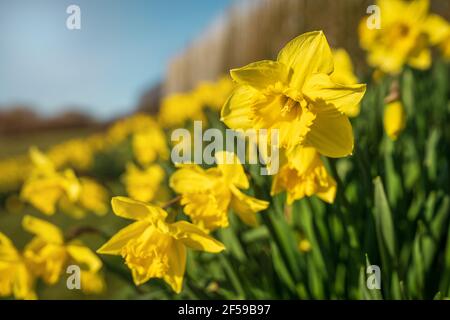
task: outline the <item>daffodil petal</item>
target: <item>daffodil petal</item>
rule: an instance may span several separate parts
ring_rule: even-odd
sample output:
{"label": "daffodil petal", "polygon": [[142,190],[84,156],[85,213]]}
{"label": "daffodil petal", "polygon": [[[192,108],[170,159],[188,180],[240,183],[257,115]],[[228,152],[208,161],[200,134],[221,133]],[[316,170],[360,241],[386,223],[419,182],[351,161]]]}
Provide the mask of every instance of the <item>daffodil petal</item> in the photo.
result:
{"label": "daffodil petal", "polygon": [[230,72],[232,78],[239,84],[244,85],[248,85],[261,90],[266,88],[271,85],[273,85],[278,82],[285,83],[287,82],[289,73],[289,69],[284,65],[278,61],[262,60],[264,61],[255,62],[241,68],[233,69]]}
{"label": "daffodil petal", "polygon": [[221,112],[221,119],[229,128],[240,129],[247,129],[253,127],[252,116],[252,107],[255,103],[255,99],[260,93],[255,89],[250,86],[243,85],[236,88],[227,100],[224,105]]}
{"label": "daffodil petal", "polygon": [[66,246],[69,254],[75,262],[86,265],[89,271],[96,272],[102,268],[102,262],[98,256],[89,248],[85,246],[81,245],[72,244]]}
{"label": "daffodil petal", "polygon": [[449,35],[450,29],[450,25],[445,19],[438,15],[434,14],[429,14],[424,25],[424,32],[428,35],[430,43],[433,45],[435,45],[441,42]]}
{"label": "daffodil petal", "polygon": [[309,76],[315,73],[320,73],[331,74],[334,68],[333,59],[330,47],[323,32],[321,31],[313,31],[301,35],[289,42],[280,52],[278,56],[278,61],[281,62],[292,69],[292,75],[290,81],[290,86],[294,88],[301,89],[304,83]]}
{"label": "daffodil petal", "polygon": [[196,165],[182,165],[170,178],[169,183],[170,187],[178,193],[185,193],[200,192],[211,189],[214,185],[214,181],[208,176],[207,172],[200,167]]}
{"label": "daffodil petal", "polygon": [[253,197],[246,195],[236,188],[233,187],[231,190],[233,194],[231,205],[234,212],[239,216],[242,221],[248,225],[252,226],[256,226],[258,223],[256,215],[257,212],[264,210],[269,206],[269,202],[262,200],[257,199]]}
{"label": "daffodil petal", "polygon": [[365,93],[366,89],[366,84],[359,84],[347,85],[334,83],[328,75],[322,74],[316,74],[307,79],[303,90],[304,94],[311,100],[320,107],[331,105],[338,109],[341,112],[345,114],[349,113],[359,104]]}
{"label": "daffodil petal", "polygon": [[120,255],[123,247],[132,239],[137,237],[141,235],[150,224],[146,221],[138,221],[133,223],[122,229],[118,232],[105,243],[102,247],[97,250],[97,253],[103,254],[116,255]]}
{"label": "daffodil petal", "polygon": [[249,183],[247,177],[241,164],[238,157],[233,152],[220,151],[215,154],[216,162],[219,169],[222,173],[225,179],[230,183],[240,188],[245,189],[249,188]]}
{"label": "daffodil petal", "polygon": [[63,236],[60,230],[54,225],[48,222],[32,216],[26,215],[22,221],[22,225],[25,230],[35,235],[49,243],[58,244],[63,244],[64,240]]}
{"label": "daffodil petal", "polygon": [[150,205],[144,202],[134,200],[130,198],[124,197],[114,197],[111,202],[114,213],[118,216],[128,219],[136,220],[140,220],[147,219],[145,220],[155,221],[162,220],[166,218],[167,214],[164,210],[156,206]]}
{"label": "daffodil petal", "polygon": [[14,261],[18,259],[19,255],[11,240],[4,234],[0,231],[0,261]]}
{"label": "daffodil petal", "polygon": [[318,152],[325,156],[333,158],[345,157],[352,153],[354,141],[353,136],[352,127],[346,115],[342,115],[336,108],[335,111],[329,110],[325,112],[318,112],[314,121],[306,137],[306,145],[316,148]]}
{"label": "daffodil petal", "polygon": [[184,244],[180,242],[176,241],[172,241],[172,244],[168,251],[169,261],[169,269],[167,273],[163,278],[171,287],[176,293],[180,293],[182,289],[183,279],[185,271],[186,265],[186,248]]}
{"label": "daffodil petal", "polygon": [[216,253],[221,251],[225,249],[223,244],[206,233],[198,227],[192,224],[185,221],[179,221],[169,225],[172,236],[177,240],[181,241],[187,246],[193,249]]}

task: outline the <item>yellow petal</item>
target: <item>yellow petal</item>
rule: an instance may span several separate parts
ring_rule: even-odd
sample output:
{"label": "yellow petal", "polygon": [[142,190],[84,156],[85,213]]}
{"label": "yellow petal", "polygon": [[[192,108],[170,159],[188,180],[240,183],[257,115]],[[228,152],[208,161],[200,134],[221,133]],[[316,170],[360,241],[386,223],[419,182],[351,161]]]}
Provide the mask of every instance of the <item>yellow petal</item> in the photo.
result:
{"label": "yellow petal", "polygon": [[287,153],[288,162],[290,167],[297,170],[298,175],[304,174],[313,164],[317,159],[319,155],[316,149],[309,147],[298,146]]}
{"label": "yellow petal", "polygon": [[131,239],[136,238],[142,234],[150,224],[146,221],[138,221],[133,223],[122,229],[118,232],[108,241],[100,248],[96,252],[102,254],[116,255],[120,255],[122,249]]}
{"label": "yellow petal", "polygon": [[335,111],[331,109],[324,112],[318,112],[316,118],[311,126],[309,131],[306,137],[306,141],[308,145],[316,148],[318,152],[325,156],[335,158],[344,157],[350,155],[353,149],[353,136],[351,124],[346,115],[341,114],[336,108]]}
{"label": "yellow petal", "polygon": [[143,220],[143,219],[154,222],[159,220],[163,220],[167,217],[167,212],[162,209],[162,208],[129,198],[125,197],[115,197],[111,200],[113,211],[116,215],[127,219],[138,220]]}
{"label": "yellow petal", "polygon": [[333,71],[333,59],[330,47],[323,32],[321,31],[315,31],[303,34],[289,42],[280,52],[278,56],[278,61],[291,68],[293,73],[290,82],[290,86],[298,89],[302,88],[305,81],[309,76],[315,73],[320,73],[331,74]]}
{"label": "yellow petal", "polygon": [[216,253],[226,249],[222,243],[210,236],[198,227],[188,222],[184,221],[179,221],[169,225],[170,232],[174,238],[182,242],[187,246],[193,249]]}
{"label": "yellow petal", "polygon": [[227,100],[224,105],[221,112],[221,119],[229,128],[242,129],[247,129],[253,127],[252,118],[252,107],[255,102],[255,98],[259,95],[258,91],[250,86],[238,86],[233,92]]}
{"label": "yellow petal", "polygon": [[427,48],[424,48],[419,50],[408,59],[408,64],[413,67],[420,70],[425,70],[429,68],[431,64],[432,60],[431,54],[431,50]]}
{"label": "yellow petal", "polygon": [[89,271],[96,272],[100,270],[102,266],[102,262],[98,256],[89,248],[82,245],[72,244],[66,246],[69,254],[76,263],[84,264]]}
{"label": "yellow petal", "polygon": [[168,249],[169,263],[169,269],[167,273],[163,278],[171,287],[176,293],[180,293],[182,289],[183,279],[185,271],[186,265],[186,248],[184,244],[180,242],[176,241],[172,241],[172,246]]}
{"label": "yellow petal", "polygon": [[448,22],[442,17],[435,14],[429,14],[424,25],[424,32],[428,35],[430,43],[433,45],[435,45],[445,40],[448,35],[450,31],[450,26]]}
{"label": "yellow petal", "polygon": [[288,79],[289,69],[280,62],[267,60],[262,60],[264,61],[255,62],[241,68],[236,69],[232,69],[230,72],[231,76],[238,84],[251,86],[257,89],[264,89],[271,85],[273,85],[278,82],[286,83]]}
{"label": "yellow petal", "polygon": [[222,173],[225,180],[234,185],[240,188],[245,189],[249,188],[249,183],[247,177],[241,164],[238,157],[234,153],[225,151],[220,151],[215,154],[216,162],[219,169]]}
{"label": "yellow petal", "polygon": [[26,265],[22,263],[17,268],[15,274],[15,280],[13,288],[14,295],[16,299],[34,300],[37,299],[36,293],[34,291],[34,276],[30,272],[26,266]]}
{"label": "yellow petal", "polygon": [[303,89],[304,94],[317,105],[322,106],[333,106],[343,113],[346,114],[359,104],[365,93],[366,89],[366,84],[359,84],[347,85],[334,83],[328,75],[322,74],[315,74],[307,80]]}
{"label": "yellow petal", "polygon": [[19,257],[19,255],[11,240],[4,234],[0,232],[0,261],[16,261]]}
{"label": "yellow petal", "polygon": [[22,221],[22,225],[25,230],[36,235],[37,236],[42,239],[49,243],[58,244],[63,244],[64,240],[63,235],[59,228],[52,224],[48,222],[32,216],[26,215]]}
{"label": "yellow petal", "polygon": [[396,101],[389,104],[385,107],[384,116],[384,124],[385,130],[387,134],[392,140],[396,140],[405,127],[406,123],[406,115],[402,105],[400,101]]}
{"label": "yellow petal", "polygon": [[178,193],[187,193],[200,192],[211,189],[215,183],[214,179],[204,170],[200,167],[196,165],[182,165],[170,178],[169,183],[170,187]]}
{"label": "yellow petal", "polygon": [[257,199],[253,197],[247,195],[238,190],[237,188],[233,187],[231,190],[233,194],[231,205],[233,210],[240,218],[243,222],[251,226],[256,226],[258,222],[257,221],[256,213],[260,211],[264,210],[269,206],[269,202],[262,200]]}

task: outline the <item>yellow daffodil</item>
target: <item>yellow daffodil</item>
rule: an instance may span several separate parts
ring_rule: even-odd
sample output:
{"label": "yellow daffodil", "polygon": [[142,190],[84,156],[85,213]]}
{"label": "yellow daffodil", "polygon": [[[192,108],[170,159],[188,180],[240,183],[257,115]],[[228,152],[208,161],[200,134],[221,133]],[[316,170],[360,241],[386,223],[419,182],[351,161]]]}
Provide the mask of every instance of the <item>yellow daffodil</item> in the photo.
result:
{"label": "yellow daffodil", "polygon": [[194,95],[188,94],[187,93],[183,94],[180,93],[171,95],[163,99],[159,113],[159,121],[163,127],[171,128],[179,126],[184,126],[187,120],[192,120],[190,121],[196,120],[205,121],[206,119],[203,112],[203,107],[201,103],[198,98]]}
{"label": "yellow daffodil", "polygon": [[231,76],[239,85],[234,91],[222,109],[222,119],[228,127],[235,129],[278,129],[281,146],[290,149],[298,145],[315,147],[321,154],[331,157],[342,157],[351,154],[353,149],[353,137],[352,128],[346,113],[359,103],[365,92],[365,84],[344,85],[335,83],[330,76],[334,69],[333,57],[330,48],[322,31],[316,31],[303,34],[291,41],[280,51],[277,61],[271,61],[267,60],[253,63],[242,68],[231,70]]}
{"label": "yellow daffodil", "polygon": [[400,134],[404,130],[406,123],[406,114],[403,107],[402,103],[400,101],[396,101],[390,103],[386,105],[384,112],[384,126],[386,134],[393,140],[396,140]]}
{"label": "yellow daffodil", "polygon": [[430,47],[441,42],[445,36],[446,22],[444,19],[437,15],[429,13],[429,0],[417,0],[413,1],[397,0],[379,0],[375,3],[379,6],[381,14],[381,29],[367,27],[367,18],[362,20],[359,27],[360,43],[363,49],[368,50],[368,63],[372,66],[380,69],[384,72],[390,74],[395,74],[399,73],[404,65],[407,64],[418,69],[427,69],[431,64],[431,54]]}
{"label": "yellow daffodil", "polygon": [[90,249],[78,241],[72,241],[65,243],[62,232],[54,225],[43,220],[28,215],[23,218],[22,224],[25,230],[35,235],[29,244],[24,248],[24,255],[33,271],[36,275],[40,277],[48,284],[54,284],[58,281],[66,266],[70,264],[78,265],[84,271],[94,273],[99,272],[102,267],[102,262]]}
{"label": "yellow daffodil", "polygon": [[[345,49],[340,48],[332,51],[334,62],[334,70],[330,77],[331,77],[332,81],[339,84],[350,85],[357,84],[358,80],[354,72],[353,64],[349,55]],[[355,117],[359,115],[360,109],[360,104],[356,104],[351,108],[347,108],[345,111],[346,115],[350,117]]]}
{"label": "yellow daffodil", "polygon": [[232,91],[234,87],[234,83],[229,76],[225,76],[214,82],[201,82],[196,88],[192,94],[195,95],[202,105],[218,111],[220,110],[228,97]]}
{"label": "yellow daffodil", "polygon": [[80,191],[80,184],[73,171],[68,169],[58,173],[51,161],[45,155],[35,148],[31,148],[30,154],[34,167],[29,177],[25,182],[21,191],[21,198],[29,203],[42,212],[48,215],[54,215],[57,203],[65,196],[72,201],[77,201]]}
{"label": "yellow daffodil", "polygon": [[136,221],[120,231],[115,235],[96,252],[103,254],[121,255],[132,272],[134,283],[139,286],[152,278],[163,278],[177,294],[181,292],[186,263],[186,247],[203,251],[216,253],[224,250],[223,244],[216,240],[194,225],[185,221],[181,221],[170,223],[166,221],[167,212],[158,207],[124,197],[114,197],[111,202],[114,213],[118,216]]}
{"label": "yellow daffodil", "polygon": [[166,139],[164,133],[156,124],[140,132],[135,133],[132,140],[133,152],[138,163],[144,166],[148,165],[153,162],[157,159],[168,159],[169,151],[167,146]]}
{"label": "yellow daffodil", "polygon": [[[235,155],[224,152],[217,152],[216,157],[218,163],[217,167],[205,170],[196,165],[183,165],[170,177],[170,187],[178,193],[182,195],[181,204],[184,205],[184,211],[192,220],[197,225],[207,230],[212,230],[228,226],[228,209],[231,207],[236,214],[247,224],[253,226],[257,224],[257,220],[256,213],[267,208],[269,204],[267,201],[259,200],[243,193],[238,189],[249,189],[249,183],[242,166]],[[231,159],[230,164],[224,160]]]}
{"label": "yellow daffodil", "polygon": [[161,182],[164,180],[165,174],[163,169],[157,164],[151,165],[145,169],[141,169],[132,163],[128,163],[126,168],[126,172],[122,179],[127,191],[128,195],[132,198],[140,201],[149,202],[153,200],[156,194],[160,187]]}
{"label": "yellow daffodil", "polygon": [[54,164],[55,168],[70,167],[81,170],[85,170],[89,169],[92,164],[94,156],[89,144],[82,139],[73,139],[63,143],[55,145],[48,151],[47,156],[52,163]]}
{"label": "yellow daffodil", "polygon": [[108,191],[101,185],[94,180],[90,178],[85,177],[81,177],[80,180],[81,186],[81,190],[78,201],[81,207],[98,215],[101,216],[105,215],[108,211]]}
{"label": "yellow daffodil", "polygon": [[100,294],[105,291],[106,287],[105,279],[101,273],[83,270],[81,271],[81,275],[80,282],[82,291],[86,294]]}
{"label": "yellow daffodil", "polygon": [[301,239],[298,245],[299,250],[304,253],[311,251],[311,243],[306,239]]}
{"label": "yellow daffodil", "polygon": [[17,299],[36,299],[36,295],[34,289],[35,278],[26,260],[17,250],[7,236],[0,232],[0,297],[6,297],[13,296]]}
{"label": "yellow daffodil", "polygon": [[314,148],[308,147],[297,147],[288,157],[289,161],[280,168],[280,170],[273,179],[272,189],[271,193],[273,195],[283,191],[287,191],[287,201],[290,205],[294,200],[301,199],[306,196],[316,195],[321,199],[329,203],[333,203],[336,195],[336,183],[332,177],[328,174],[319,154]]}

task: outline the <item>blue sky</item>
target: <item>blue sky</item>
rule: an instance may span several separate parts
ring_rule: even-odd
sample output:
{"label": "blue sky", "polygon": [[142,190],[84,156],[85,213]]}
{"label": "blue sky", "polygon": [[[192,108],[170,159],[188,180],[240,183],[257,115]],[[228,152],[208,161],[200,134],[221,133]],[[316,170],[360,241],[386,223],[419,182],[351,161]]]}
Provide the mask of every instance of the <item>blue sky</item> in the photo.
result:
{"label": "blue sky", "polygon": [[[142,92],[163,77],[168,60],[179,52],[233,2],[238,0],[72,0],[0,0],[0,108],[5,108],[15,104],[25,104],[45,115],[52,115],[70,106],[74,106],[97,117],[105,119],[128,112],[135,107]],[[66,27],[66,8],[73,3],[81,7],[81,30],[70,31]]]}

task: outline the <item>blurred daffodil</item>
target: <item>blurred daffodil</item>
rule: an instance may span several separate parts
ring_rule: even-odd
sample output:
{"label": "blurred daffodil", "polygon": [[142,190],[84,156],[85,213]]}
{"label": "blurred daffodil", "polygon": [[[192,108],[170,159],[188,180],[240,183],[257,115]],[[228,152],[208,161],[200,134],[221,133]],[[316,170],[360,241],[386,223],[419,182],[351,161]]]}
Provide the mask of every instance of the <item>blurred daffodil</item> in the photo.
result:
{"label": "blurred daffodil", "polygon": [[185,221],[181,221],[170,223],[166,221],[167,213],[162,208],[124,197],[114,197],[111,202],[114,213],[118,216],[136,221],[120,231],[101,247],[97,252],[103,254],[120,255],[124,258],[127,265],[131,270],[135,285],[140,285],[152,278],[163,278],[177,294],[181,292],[186,263],[186,247],[203,251],[216,253],[224,250],[223,244],[213,238],[196,226]]}
{"label": "blurred daffodil", "polygon": [[[332,81],[339,84],[350,85],[357,84],[358,80],[354,72],[353,64],[349,55],[345,49],[340,48],[332,51],[334,62],[334,70],[330,77],[331,77]],[[345,111],[346,115],[350,117],[355,117],[359,115],[360,109],[360,104],[356,104],[351,108],[347,108]]]}
{"label": "blurred daffodil", "polygon": [[377,29],[367,27],[367,17],[361,21],[359,28],[360,43],[363,49],[368,50],[368,63],[372,66],[380,69],[384,72],[390,74],[395,74],[399,73],[404,65],[407,64],[418,69],[427,69],[431,64],[431,55],[430,46],[436,45],[444,39],[447,22],[441,17],[437,15],[429,13],[429,0],[417,0],[413,1],[397,0],[379,0],[375,3],[379,6],[381,14],[381,28]]}
{"label": "blurred daffodil", "polygon": [[60,278],[66,266],[70,264],[78,265],[83,272],[98,273],[102,267],[102,261],[97,257],[93,251],[78,241],[72,241],[65,243],[63,235],[59,228],[48,222],[28,215],[23,218],[22,224],[25,230],[33,234],[34,238],[27,245],[24,250],[24,256],[29,262],[33,272],[44,280],[48,284],[55,284]]}
{"label": "blurred daffodil", "polygon": [[257,220],[256,213],[267,208],[269,204],[268,202],[254,198],[243,193],[239,189],[249,189],[249,182],[241,164],[238,159],[234,154],[226,152],[219,152],[215,155],[219,166],[205,170],[196,165],[183,165],[170,177],[170,187],[182,196],[181,203],[184,207],[184,212],[192,219],[193,223],[207,230],[212,230],[228,226],[228,209],[231,207],[244,223],[253,226],[257,224]]}
{"label": "blurred daffodil", "polygon": [[149,202],[153,200],[160,187],[161,182],[164,180],[165,174],[163,169],[157,164],[151,165],[144,169],[140,169],[134,163],[128,163],[126,169],[126,171],[122,178],[123,182],[125,185],[128,195],[132,198],[140,201]]}
{"label": "blurred daffodil", "polygon": [[386,134],[393,140],[396,140],[400,134],[404,130],[406,123],[406,114],[403,106],[400,101],[395,101],[390,103],[385,106],[384,115],[384,126]]}
{"label": "blurred daffodil", "polygon": [[333,178],[329,175],[321,159],[319,154],[314,148],[308,147],[298,147],[290,153],[288,157],[289,160],[281,167],[279,173],[274,177],[271,191],[272,195],[276,194],[283,191],[287,191],[287,201],[289,205],[295,200],[315,195],[324,201],[329,203],[333,203],[336,195],[336,183]]}
{"label": "blurred daffodil", "polygon": [[31,271],[30,266],[20,252],[18,252],[11,241],[7,236],[0,232],[0,297],[6,297],[13,296],[17,299],[36,299],[36,295],[34,289],[35,278]]}
{"label": "blurred daffodil", "polygon": [[133,148],[133,152],[138,163],[144,166],[148,165],[158,159],[168,159],[169,152],[164,133],[155,122],[155,125],[144,130],[136,133],[133,136],[132,144]]}
{"label": "blurred daffodil", "polygon": [[200,100],[194,95],[186,93],[177,93],[179,94],[174,94],[167,97],[162,101],[161,107],[159,113],[159,121],[163,127],[171,128],[179,126],[184,126],[187,120],[196,120],[205,121],[206,119],[202,109],[203,107]]}
{"label": "blurred daffodil", "polygon": [[57,203],[65,196],[71,201],[76,201],[80,192],[80,184],[73,171],[69,169],[59,172],[55,168],[52,162],[45,155],[35,148],[31,148],[30,152],[30,156],[34,166],[29,178],[25,182],[22,188],[20,196],[23,200],[28,202],[42,212],[48,215],[54,215]]}
{"label": "blurred daffodil", "polygon": [[235,85],[229,76],[222,76],[218,81],[214,82],[201,82],[194,90],[191,94],[195,95],[202,105],[210,108],[213,110],[219,111],[232,91]]}
{"label": "blurred daffodil", "polygon": [[222,109],[222,119],[228,127],[238,129],[254,128],[259,129],[279,129],[280,146],[291,149],[298,145],[303,146],[313,146],[323,155],[331,157],[343,157],[352,153],[353,147],[353,137],[352,128],[346,113],[355,108],[363,97],[366,88],[364,84],[357,84],[347,85],[335,83],[330,76],[334,69],[333,57],[330,48],[322,31],[316,31],[303,34],[291,41],[280,51],[277,61],[271,61],[267,60],[253,63],[241,68],[231,70],[231,76],[239,85],[234,91]]}

